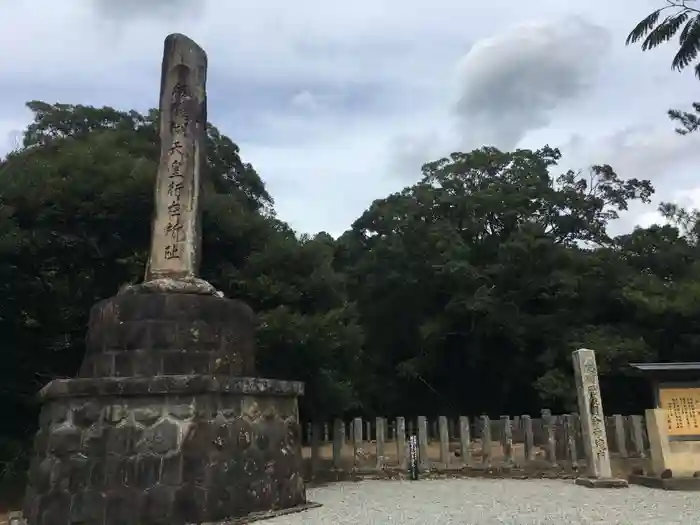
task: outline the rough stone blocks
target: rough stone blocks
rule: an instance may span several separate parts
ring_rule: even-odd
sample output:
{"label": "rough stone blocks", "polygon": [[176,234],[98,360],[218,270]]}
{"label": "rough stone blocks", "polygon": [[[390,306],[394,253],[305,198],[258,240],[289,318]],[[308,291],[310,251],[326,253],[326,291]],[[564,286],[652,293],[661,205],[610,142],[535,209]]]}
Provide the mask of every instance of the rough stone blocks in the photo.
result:
{"label": "rough stone blocks", "polygon": [[24,515],[29,525],[172,525],[223,521],[276,510],[302,508],[306,502],[296,397],[303,395],[303,383],[255,378],[254,314],[244,303],[211,295],[151,292],[145,293],[124,293],[98,303],[91,312],[86,343],[87,351],[78,378],[52,380],[40,393],[43,403],[26,493]]}
{"label": "rough stone blocks", "polygon": [[[76,397],[55,397],[44,405],[29,474],[29,485],[24,512],[29,524],[46,525],[77,523],[107,525],[128,524],[178,524],[225,520],[254,512],[293,507],[305,503],[305,486],[302,478],[300,430],[295,396],[282,397],[273,393],[285,389],[298,389],[298,384],[263,381],[256,394],[242,392],[255,379],[209,393],[194,393],[196,389],[168,393],[157,383],[154,388],[158,393],[147,396],[109,395],[98,398]],[[63,380],[63,384],[49,389],[53,395],[71,388],[71,380]],[[132,393],[133,379],[120,380],[126,394]],[[99,383],[110,379],[92,379]]]}
{"label": "rough stone blocks", "polygon": [[243,302],[210,295],[177,293],[130,293],[117,295],[96,304],[91,310],[86,341],[86,355],[78,377],[150,377],[158,375],[203,374],[246,376],[255,376],[255,355],[254,340],[255,318],[253,311]]}

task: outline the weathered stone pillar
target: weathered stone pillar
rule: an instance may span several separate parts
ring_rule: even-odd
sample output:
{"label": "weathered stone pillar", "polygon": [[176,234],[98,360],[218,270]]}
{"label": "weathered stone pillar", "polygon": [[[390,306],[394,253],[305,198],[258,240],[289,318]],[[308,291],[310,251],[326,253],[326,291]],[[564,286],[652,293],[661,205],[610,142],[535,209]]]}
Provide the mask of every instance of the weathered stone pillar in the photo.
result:
{"label": "weathered stone pillar", "polygon": [[50,381],[39,394],[43,403],[31,464],[23,514],[30,525],[81,523],[85,525],[131,525],[207,523],[308,508],[302,470],[301,435],[296,397],[303,394],[304,383],[255,378],[255,315],[244,302],[228,299],[196,275],[199,262],[199,178],[204,159],[206,55],[196,44],[181,34],[166,38],[161,89],[161,161],[157,178],[152,248],[145,283],[128,287],[92,307],[86,338],[86,354],[77,378]]}
{"label": "weathered stone pillar", "polygon": [[592,487],[609,488],[628,487],[627,480],[617,479],[612,477],[609,452],[601,397],[594,351],[587,349],[579,349],[572,354],[584,446],[588,467],[588,476],[576,479],[576,484]]}
{"label": "weathered stone pillar", "polygon": [[200,262],[201,230],[200,196],[202,185],[202,173],[206,160],[205,148],[207,117],[206,91],[207,59],[205,51],[184,35],[173,34],[166,38],[162,66],[160,93],[160,130],[161,150],[154,195],[155,202],[152,228],[151,249],[146,270],[145,282],[160,278],[179,279],[197,277]]}

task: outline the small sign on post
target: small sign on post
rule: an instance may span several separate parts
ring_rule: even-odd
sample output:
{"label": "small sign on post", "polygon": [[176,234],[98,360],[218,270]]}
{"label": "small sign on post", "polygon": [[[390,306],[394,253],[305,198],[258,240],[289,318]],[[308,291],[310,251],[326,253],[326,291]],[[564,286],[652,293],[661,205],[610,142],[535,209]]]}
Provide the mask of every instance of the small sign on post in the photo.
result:
{"label": "small sign on post", "polygon": [[409,437],[409,475],[411,480],[418,480],[419,476],[419,462],[418,445],[418,441],[417,436],[414,434]]}

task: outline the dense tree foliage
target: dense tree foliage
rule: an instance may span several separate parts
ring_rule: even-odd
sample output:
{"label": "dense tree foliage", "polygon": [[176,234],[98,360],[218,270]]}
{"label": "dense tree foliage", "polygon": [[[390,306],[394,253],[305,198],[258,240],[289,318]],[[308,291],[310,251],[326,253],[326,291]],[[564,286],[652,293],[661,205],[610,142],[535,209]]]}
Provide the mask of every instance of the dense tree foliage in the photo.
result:
{"label": "dense tree foliage", "polygon": [[[669,223],[611,238],[607,226],[634,200],[647,202],[654,190],[648,181],[620,179],[611,166],[596,166],[577,172],[558,172],[559,151],[551,148],[505,152],[488,147],[425,163],[419,182],[372,204],[342,237],[297,235],[275,215],[273,200],[253,167],[242,161],[237,146],[210,124],[208,135],[207,189],[204,205],[203,276],[229,296],[246,300],[259,314],[259,367],[263,375],[307,381],[302,407],[305,417],[324,418],[350,413],[403,415],[536,413],[543,406],[562,411],[574,406],[570,351],[585,346],[598,352],[607,407],[629,413],[643,409],[648,388],[629,373],[628,361],[696,359],[700,335],[700,279],[698,214],[667,203],[661,208]],[[0,396],[7,412],[0,434],[8,443],[19,443],[36,425],[35,392],[52,377],[74,375],[82,356],[87,311],[96,301],[114,294],[123,284],[142,280],[150,230],[153,182],[158,154],[157,114],[36,102],[28,103],[35,117],[24,134],[24,146],[0,161],[0,341],[4,358]],[[14,449],[0,445],[3,456]]]}
{"label": "dense tree foliage", "polygon": [[[35,392],[53,376],[73,376],[82,358],[87,311],[98,300],[112,295],[124,284],[142,280],[149,241],[154,179],[159,149],[154,111],[147,116],[102,108],[30,102],[35,118],[24,134],[24,148],[9,155],[0,164],[0,269],[1,274],[0,329],[4,366],[2,370],[2,405],[11,412],[3,421],[0,435],[13,436],[35,427]],[[252,166],[241,161],[236,144],[209,125],[208,141],[207,190],[204,206],[203,276],[231,297],[244,299],[260,313],[259,364],[265,374],[303,379],[310,390],[302,405],[319,413],[349,409],[357,403],[357,394],[351,379],[361,359],[362,335],[353,306],[347,302],[343,275],[333,268],[334,243],[327,235],[299,239],[289,227],[275,217],[272,199]]]}

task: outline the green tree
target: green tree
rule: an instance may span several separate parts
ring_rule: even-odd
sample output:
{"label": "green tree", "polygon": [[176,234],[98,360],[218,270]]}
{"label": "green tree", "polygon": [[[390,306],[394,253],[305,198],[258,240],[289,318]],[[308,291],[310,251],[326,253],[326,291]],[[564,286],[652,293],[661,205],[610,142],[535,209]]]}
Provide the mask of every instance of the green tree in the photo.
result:
{"label": "green tree", "polygon": [[[633,327],[620,327],[618,301],[625,268],[613,250],[606,226],[635,198],[647,202],[653,190],[648,181],[621,180],[610,166],[594,166],[588,171],[552,175],[561,156],[557,150],[548,147],[535,151],[502,152],[492,147],[458,154],[424,165],[421,182],[372,205],[341,239],[337,257],[351,283],[351,297],[357,302],[366,336],[365,361],[372,371],[360,387],[366,404],[383,411],[393,408],[408,412],[452,409],[467,412],[517,413],[538,405],[542,398],[559,407],[572,403],[570,350],[595,343],[607,368],[619,367],[628,358],[641,355],[648,349],[636,343]],[[367,384],[377,377],[383,378],[381,384]]]}
{"label": "green tree", "polygon": [[[149,243],[153,186],[159,152],[156,113],[123,112],[113,109],[32,101],[28,105],[35,115],[24,136],[24,147],[0,161],[0,293],[0,340],[6,365],[0,373],[0,397],[8,414],[0,434],[19,436],[36,425],[34,394],[53,377],[74,375],[83,356],[83,341],[88,311],[96,301],[114,294],[123,284],[141,281]],[[254,168],[241,160],[237,145],[209,124],[203,226],[203,276],[229,296],[245,300],[260,314],[259,363],[262,374],[307,381],[307,393],[301,405],[308,414],[341,413],[356,403],[352,377],[361,352],[362,334],[352,305],[347,301],[343,278],[333,270],[333,241],[324,236],[312,239],[298,238],[286,224],[275,217],[272,199]]]}

